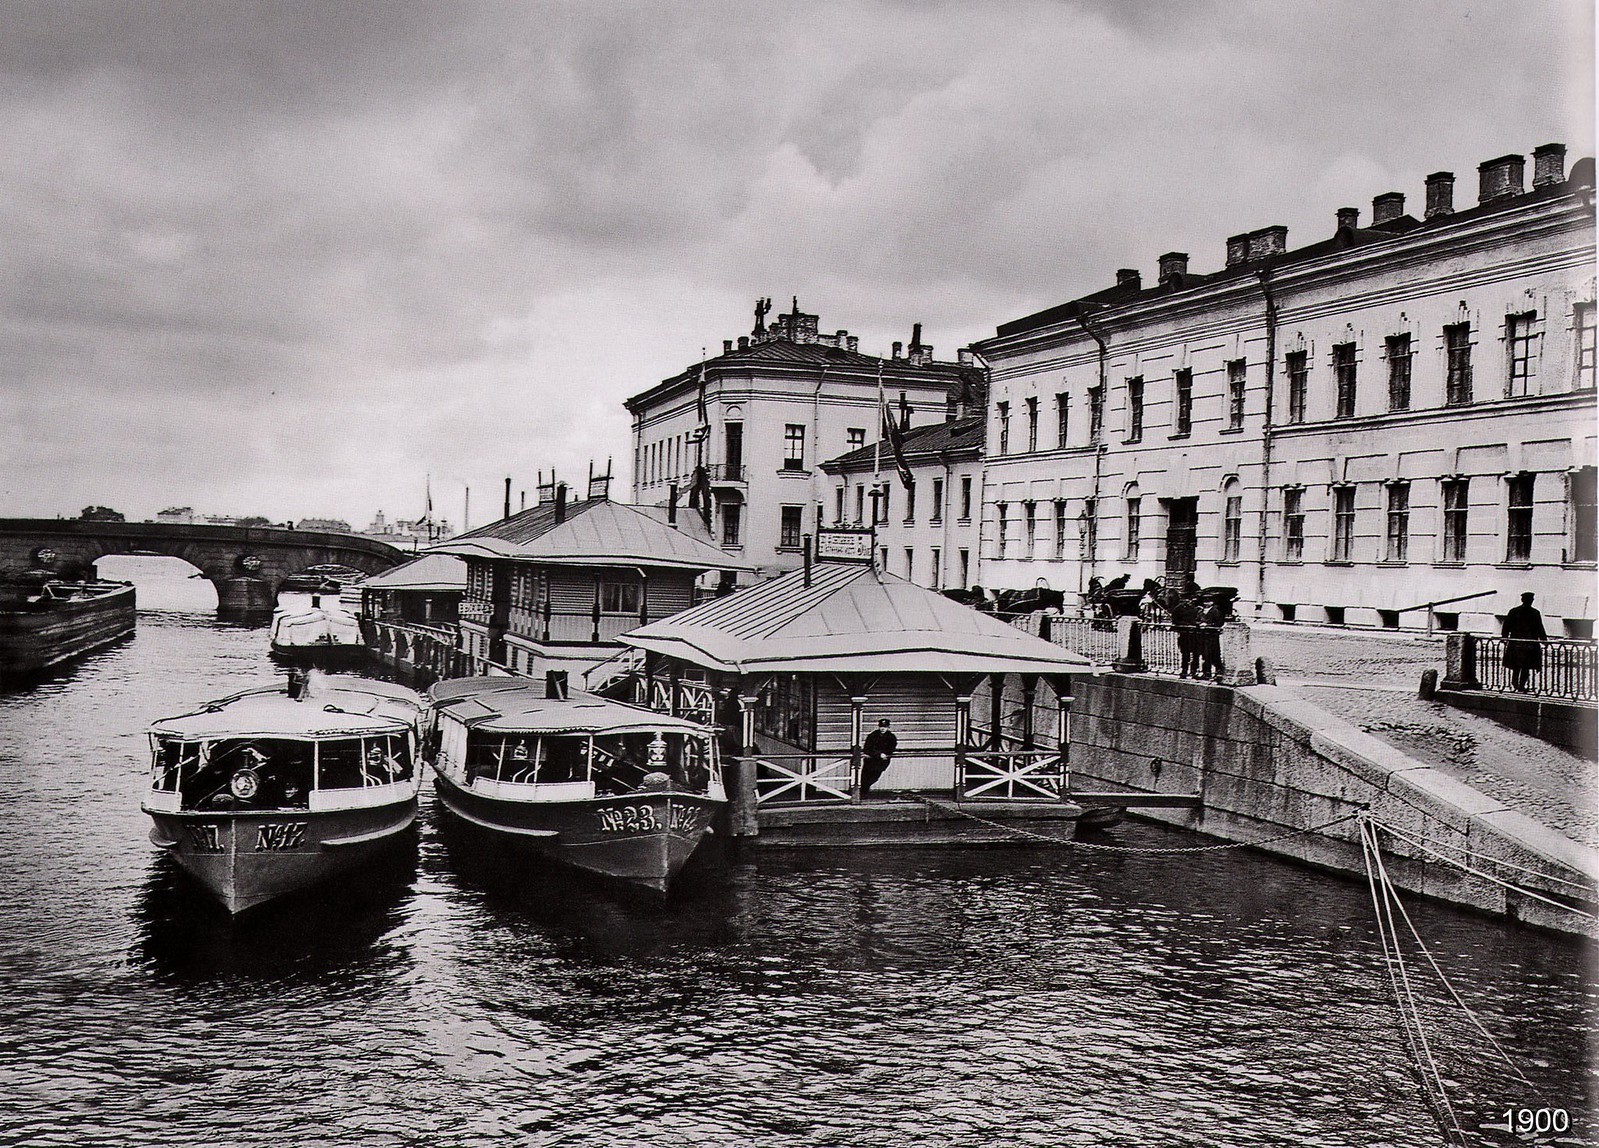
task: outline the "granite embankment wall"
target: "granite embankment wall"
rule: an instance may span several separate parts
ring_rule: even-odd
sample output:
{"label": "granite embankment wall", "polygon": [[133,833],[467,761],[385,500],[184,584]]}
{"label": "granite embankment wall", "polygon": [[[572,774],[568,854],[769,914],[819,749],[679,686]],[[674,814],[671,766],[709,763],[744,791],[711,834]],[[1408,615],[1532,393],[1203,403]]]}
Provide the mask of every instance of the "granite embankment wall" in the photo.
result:
{"label": "granite embankment wall", "polygon": [[[1381,835],[1389,875],[1400,888],[1562,931],[1593,934],[1599,854],[1275,686],[1231,688],[1151,676],[1114,674],[1079,682],[1071,709],[1073,789],[1200,794],[1203,806],[1195,810],[1138,810],[1138,815],[1190,828],[1224,840],[1250,842],[1329,822],[1365,806],[1379,823],[1398,831]],[[1358,822],[1346,821],[1327,829],[1262,846],[1270,852],[1366,879]],[[1554,906],[1428,856],[1428,849],[1580,910]]]}

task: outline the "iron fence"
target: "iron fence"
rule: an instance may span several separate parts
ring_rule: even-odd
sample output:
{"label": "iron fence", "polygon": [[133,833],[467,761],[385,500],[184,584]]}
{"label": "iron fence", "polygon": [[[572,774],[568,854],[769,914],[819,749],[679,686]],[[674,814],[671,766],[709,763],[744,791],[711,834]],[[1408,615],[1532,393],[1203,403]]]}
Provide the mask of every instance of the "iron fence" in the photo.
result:
{"label": "iron fence", "polygon": [[1180,673],[1182,660],[1178,642],[1177,628],[1169,624],[1156,622],[1140,622],[1138,628],[1141,660],[1147,672],[1175,674]]}
{"label": "iron fence", "polygon": [[1467,635],[1475,648],[1475,676],[1479,687],[1486,690],[1527,693],[1533,695],[1583,701],[1599,701],[1599,646],[1591,641],[1557,639],[1536,642],[1539,666],[1528,670],[1525,689],[1516,689],[1515,671],[1505,665],[1507,642],[1502,637],[1486,635]]}
{"label": "iron fence", "polygon": [[1069,617],[1062,615],[1046,616],[1043,626],[1042,636],[1053,643],[1096,663],[1108,665],[1119,657],[1116,621],[1112,618]]}

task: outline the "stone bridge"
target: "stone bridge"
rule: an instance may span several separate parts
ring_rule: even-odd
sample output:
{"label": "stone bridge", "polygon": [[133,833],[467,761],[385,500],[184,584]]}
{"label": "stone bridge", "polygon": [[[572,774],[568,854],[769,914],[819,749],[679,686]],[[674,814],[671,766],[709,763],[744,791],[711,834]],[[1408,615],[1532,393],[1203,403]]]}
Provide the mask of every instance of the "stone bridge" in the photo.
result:
{"label": "stone bridge", "polygon": [[68,577],[92,576],[96,560],[107,555],[141,554],[174,556],[195,565],[217,588],[219,615],[231,617],[271,613],[280,587],[285,578],[314,566],[336,564],[373,574],[389,569],[412,556],[384,542],[356,535],[275,528],[54,519],[0,519],[0,575],[43,568]]}

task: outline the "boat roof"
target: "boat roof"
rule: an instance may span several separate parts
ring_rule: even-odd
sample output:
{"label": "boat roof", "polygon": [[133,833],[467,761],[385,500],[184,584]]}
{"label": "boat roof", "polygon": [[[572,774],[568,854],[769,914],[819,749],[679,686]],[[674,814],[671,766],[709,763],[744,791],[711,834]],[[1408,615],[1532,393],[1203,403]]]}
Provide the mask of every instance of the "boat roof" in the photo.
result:
{"label": "boat roof", "polygon": [[710,731],[702,724],[574,690],[568,699],[547,699],[544,684],[511,677],[457,679],[439,683],[430,691],[436,710],[476,730],[511,733],[556,734],[663,732],[703,735]]}
{"label": "boat roof", "polygon": [[987,673],[1097,673],[1087,659],[919,585],[864,564],[817,563],[809,575],[799,569],[625,633],[618,640],[630,646],[671,656],[710,669],[739,673],[794,672],[808,673],[897,672],[958,674]]}
{"label": "boat roof", "polygon": [[232,737],[273,737],[308,740],[385,733],[401,733],[415,728],[424,703],[417,693],[391,683],[311,672],[305,692],[299,700],[289,698],[284,683],[258,687],[221,698],[193,712],[157,720],[149,729],[154,735],[191,741]]}

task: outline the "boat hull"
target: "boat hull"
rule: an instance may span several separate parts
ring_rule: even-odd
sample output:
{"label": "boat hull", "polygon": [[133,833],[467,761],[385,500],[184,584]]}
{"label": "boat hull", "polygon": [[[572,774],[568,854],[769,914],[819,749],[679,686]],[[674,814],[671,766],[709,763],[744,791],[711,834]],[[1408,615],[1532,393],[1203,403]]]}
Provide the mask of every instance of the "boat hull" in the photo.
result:
{"label": "boat hull", "polygon": [[435,774],[436,789],[446,812],[475,832],[533,855],[596,876],[663,895],[706,835],[723,800],[704,795],[678,792],[635,793],[567,801],[512,801],[485,797],[460,787],[444,774]]}
{"label": "boat hull", "polygon": [[131,635],[136,625],[136,591],[132,585],[117,586],[89,598],[57,600],[40,609],[0,609],[0,684],[41,673]]}
{"label": "boat hull", "polygon": [[209,811],[164,812],[146,809],[154,822],[151,841],[171,854],[175,862],[234,914],[313,885],[362,864],[398,842],[402,833],[416,821],[417,802],[413,795],[401,802],[370,808],[326,811],[288,810],[265,812]]}

